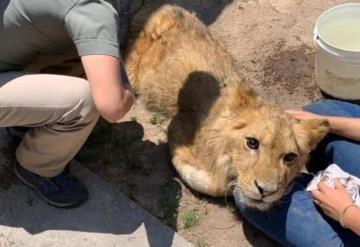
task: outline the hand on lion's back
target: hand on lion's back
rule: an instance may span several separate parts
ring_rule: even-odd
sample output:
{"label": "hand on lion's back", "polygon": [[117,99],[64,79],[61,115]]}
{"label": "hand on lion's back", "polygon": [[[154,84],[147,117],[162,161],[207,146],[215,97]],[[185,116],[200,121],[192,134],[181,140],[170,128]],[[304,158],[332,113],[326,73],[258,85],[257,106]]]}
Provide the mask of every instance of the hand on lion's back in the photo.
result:
{"label": "hand on lion's back", "polygon": [[232,63],[231,58],[221,43],[198,18],[181,8],[167,5],[162,7],[151,16],[139,36],[129,48],[126,60],[126,66],[131,81],[140,98],[150,110],[159,111],[172,118],[168,133],[168,138],[173,164],[185,182],[195,190],[209,195],[220,196],[230,193],[233,186],[237,187],[247,205],[263,209],[279,199],[285,192],[287,186],[300,171],[307,161],[309,153],[326,134],[328,130],[328,122],[321,120],[297,121],[280,109],[259,98],[249,87],[243,84]]}

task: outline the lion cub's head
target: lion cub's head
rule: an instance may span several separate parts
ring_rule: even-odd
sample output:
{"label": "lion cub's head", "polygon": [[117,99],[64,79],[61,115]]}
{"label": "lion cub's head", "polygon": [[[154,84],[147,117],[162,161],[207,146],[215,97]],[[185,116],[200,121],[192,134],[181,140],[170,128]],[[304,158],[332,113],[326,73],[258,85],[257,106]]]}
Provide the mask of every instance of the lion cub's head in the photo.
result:
{"label": "lion cub's head", "polygon": [[255,98],[235,91],[229,97],[227,108],[227,126],[224,130],[226,134],[224,150],[224,154],[229,158],[231,166],[229,173],[230,179],[235,186],[239,197],[247,206],[265,209],[282,197],[286,191],[287,187],[298,174],[307,161],[310,152],[328,132],[329,127],[327,120],[314,120],[302,121],[296,120],[278,108],[262,102]]}

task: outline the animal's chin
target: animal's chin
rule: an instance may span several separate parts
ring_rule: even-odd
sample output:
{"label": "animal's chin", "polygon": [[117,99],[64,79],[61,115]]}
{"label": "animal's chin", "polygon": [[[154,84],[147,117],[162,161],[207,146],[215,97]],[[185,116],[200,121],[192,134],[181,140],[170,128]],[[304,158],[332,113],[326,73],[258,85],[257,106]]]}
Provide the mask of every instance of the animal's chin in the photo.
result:
{"label": "animal's chin", "polygon": [[266,202],[263,200],[259,200],[250,198],[245,196],[245,205],[248,207],[256,208],[262,211],[264,211],[268,209],[272,206],[272,203]]}
{"label": "animal's chin", "polygon": [[266,198],[260,199],[255,199],[248,196],[243,193],[239,187],[236,187],[234,190],[234,197],[236,205],[241,208],[246,207],[259,209],[258,210],[264,211],[270,208],[274,202],[272,201],[267,201],[267,199]]}

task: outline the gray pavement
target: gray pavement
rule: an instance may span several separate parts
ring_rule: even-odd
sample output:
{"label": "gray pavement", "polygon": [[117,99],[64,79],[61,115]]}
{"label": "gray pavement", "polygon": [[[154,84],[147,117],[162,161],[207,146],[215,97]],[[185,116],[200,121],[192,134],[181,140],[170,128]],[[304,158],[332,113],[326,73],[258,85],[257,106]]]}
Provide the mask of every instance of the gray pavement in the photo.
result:
{"label": "gray pavement", "polygon": [[[73,209],[59,209],[51,207],[41,200],[37,194],[12,178],[10,185],[6,188],[0,188],[0,247],[20,246],[39,247],[65,247],[69,246],[85,247],[99,246],[103,247],[112,246],[137,246],[166,247],[170,246],[183,247],[192,245],[156,218],[139,206],[127,198],[119,191],[112,187],[96,175],[74,161],[71,167],[72,171],[89,188],[90,198],[83,206]],[[4,178],[10,164],[7,152],[9,152],[8,145],[9,139],[4,130],[0,128],[0,178]],[[0,185],[5,186],[0,180]]]}

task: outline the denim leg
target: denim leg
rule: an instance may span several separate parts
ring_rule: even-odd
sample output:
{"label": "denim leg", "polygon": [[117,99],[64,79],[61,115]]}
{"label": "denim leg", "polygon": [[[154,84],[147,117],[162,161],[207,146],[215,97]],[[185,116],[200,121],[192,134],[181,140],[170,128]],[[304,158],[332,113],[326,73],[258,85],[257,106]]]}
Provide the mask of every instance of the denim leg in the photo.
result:
{"label": "denim leg", "polygon": [[351,174],[360,178],[360,142],[354,142],[347,140],[334,140],[329,143],[325,149],[325,158],[328,164],[334,163],[338,165],[345,171]]}
{"label": "denim leg", "polygon": [[360,106],[358,105],[342,101],[334,100],[320,100],[309,105],[304,108],[307,111],[322,115],[334,116],[353,117],[360,117]]}
{"label": "denim leg", "polygon": [[268,235],[285,246],[316,247],[360,246],[360,238],[355,234],[348,230],[342,229],[339,224],[321,213],[321,209],[316,208],[309,192],[305,191],[305,187],[312,178],[310,174],[304,174],[303,176],[296,178],[290,193],[281,200],[278,205],[275,205],[267,211],[263,212],[254,209],[246,208],[241,202],[241,200],[236,200],[237,206],[243,216],[261,230]]}
{"label": "denim leg", "polygon": [[[337,135],[330,134],[318,145],[317,149],[313,152],[312,156],[311,165],[316,168],[308,170],[315,172],[324,168],[330,164],[334,163],[340,166],[344,170],[360,178],[360,142],[351,140]],[[323,115],[327,115],[347,117],[360,117],[360,106],[342,101],[332,100],[322,100],[309,105],[305,109],[311,112]]]}

